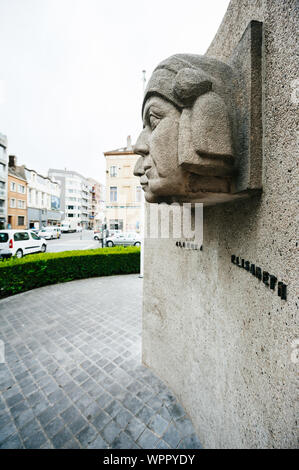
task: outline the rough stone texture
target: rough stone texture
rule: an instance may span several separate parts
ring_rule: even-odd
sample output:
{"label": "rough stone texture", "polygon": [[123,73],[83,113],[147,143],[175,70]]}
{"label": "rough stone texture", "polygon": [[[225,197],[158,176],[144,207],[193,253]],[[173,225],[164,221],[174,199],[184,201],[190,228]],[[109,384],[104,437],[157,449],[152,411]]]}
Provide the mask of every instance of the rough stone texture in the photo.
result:
{"label": "rough stone texture", "polygon": [[[261,198],[210,207],[204,209],[204,236],[203,251],[190,251],[176,247],[173,240],[145,240],[144,302],[143,311],[143,361],[168,383],[192,418],[203,446],[209,448],[292,448],[297,447],[295,398],[297,393],[296,366],[291,360],[292,344],[296,337],[295,318],[298,301],[296,295],[298,258],[296,254],[296,219],[298,188],[298,175],[296,165],[298,142],[297,117],[298,105],[291,100],[292,81],[298,77],[298,62],[295,54],[298,14],[295,1],[269,0],[265,1],[233,0],[214,40],[206,54],[223,61],[228,60],[250,21],[264,21],[263,75],[264,138],[263,145],[263,193]],[[282,301],[277,293],[269,290],[258,280],[230,262],[231,254],[239,255],[274,274],[289,286],[287,301]]]}
{"label": "rough stone texture", "polygon": [[110,448],[130,449],[135,448],[167,448],[171,447],[184,448],[188,445],[199,449],[200,444],[189,419],[175,397],[159,379],[148,369],[141,365],[141,301],[142,281],[135,275],[89,279],[45,287],[14,296],[0,301],[0,340],[4,341],[6,363],[0,363],[0,449],[27,448],[91,448],[95,449]]}

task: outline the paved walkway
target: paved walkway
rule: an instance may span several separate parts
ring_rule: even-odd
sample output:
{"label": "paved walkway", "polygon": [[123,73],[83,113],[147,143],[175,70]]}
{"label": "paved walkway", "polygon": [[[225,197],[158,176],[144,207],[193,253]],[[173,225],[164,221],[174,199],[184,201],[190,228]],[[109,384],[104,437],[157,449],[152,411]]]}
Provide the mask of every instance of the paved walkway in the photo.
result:
{"label": "paved walkway", "polygon": [[5,343],[5,363],[0,364],[0,448],[148,448],[200,448],[192,425],[181,406],[163,383],[146,368],[141,365],[141,310],[142,280],[135,275],[128,275],[88,279],[40,288],[0,301],[0,337]]}

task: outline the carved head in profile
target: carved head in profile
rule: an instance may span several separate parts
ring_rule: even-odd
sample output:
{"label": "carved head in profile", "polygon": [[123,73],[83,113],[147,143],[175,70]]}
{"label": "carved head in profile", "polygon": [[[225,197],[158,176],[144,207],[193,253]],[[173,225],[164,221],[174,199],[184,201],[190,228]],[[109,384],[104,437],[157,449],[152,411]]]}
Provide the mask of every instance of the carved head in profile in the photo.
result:
{"label": "carved head in profile", "polygon": [[234,155],[232,139],[232,69],[226,64],[204,56],[179,54],[172,56],[159,64],[153,73],[146,88],[142,107],[143,129],[138,138],[133,151],[140,155],[133,173],[140,178],[140,182],[145,192],[145,199],[149,202],[174,202],[202,201],[218,193],[229,193],[234,169]]}

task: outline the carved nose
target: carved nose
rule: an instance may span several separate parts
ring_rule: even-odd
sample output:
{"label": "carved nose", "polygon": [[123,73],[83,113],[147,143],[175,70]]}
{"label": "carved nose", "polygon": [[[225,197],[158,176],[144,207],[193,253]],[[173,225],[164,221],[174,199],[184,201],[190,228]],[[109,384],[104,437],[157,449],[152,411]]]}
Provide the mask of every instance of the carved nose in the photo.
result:
{"label": "carved nose", "polygon": [[147,140],[147,138],[145,130],[143,130],[139,136],[135,145],[133,149],[134,153],[137,154],[142,155],[140,156],[144,157],[149,154],[149,148]]}
{"label": "carved nose", "polygon": [[144,176],[145,171],[143,163],[143,157],[140,157],[137,161],[134,168],[133,174],[136,176],[141,177],[143,174]]}

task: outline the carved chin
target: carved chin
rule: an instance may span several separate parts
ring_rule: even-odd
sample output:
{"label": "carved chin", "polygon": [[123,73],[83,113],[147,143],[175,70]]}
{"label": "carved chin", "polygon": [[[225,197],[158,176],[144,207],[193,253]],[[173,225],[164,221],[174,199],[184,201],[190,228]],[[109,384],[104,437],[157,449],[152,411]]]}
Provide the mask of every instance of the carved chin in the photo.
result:
{"label": "carved chin", "polygon": [[159,202],[159,196],[154,195],[151,191],[146,191],[145,194],[145,200],[150,203],[154,203]]}

